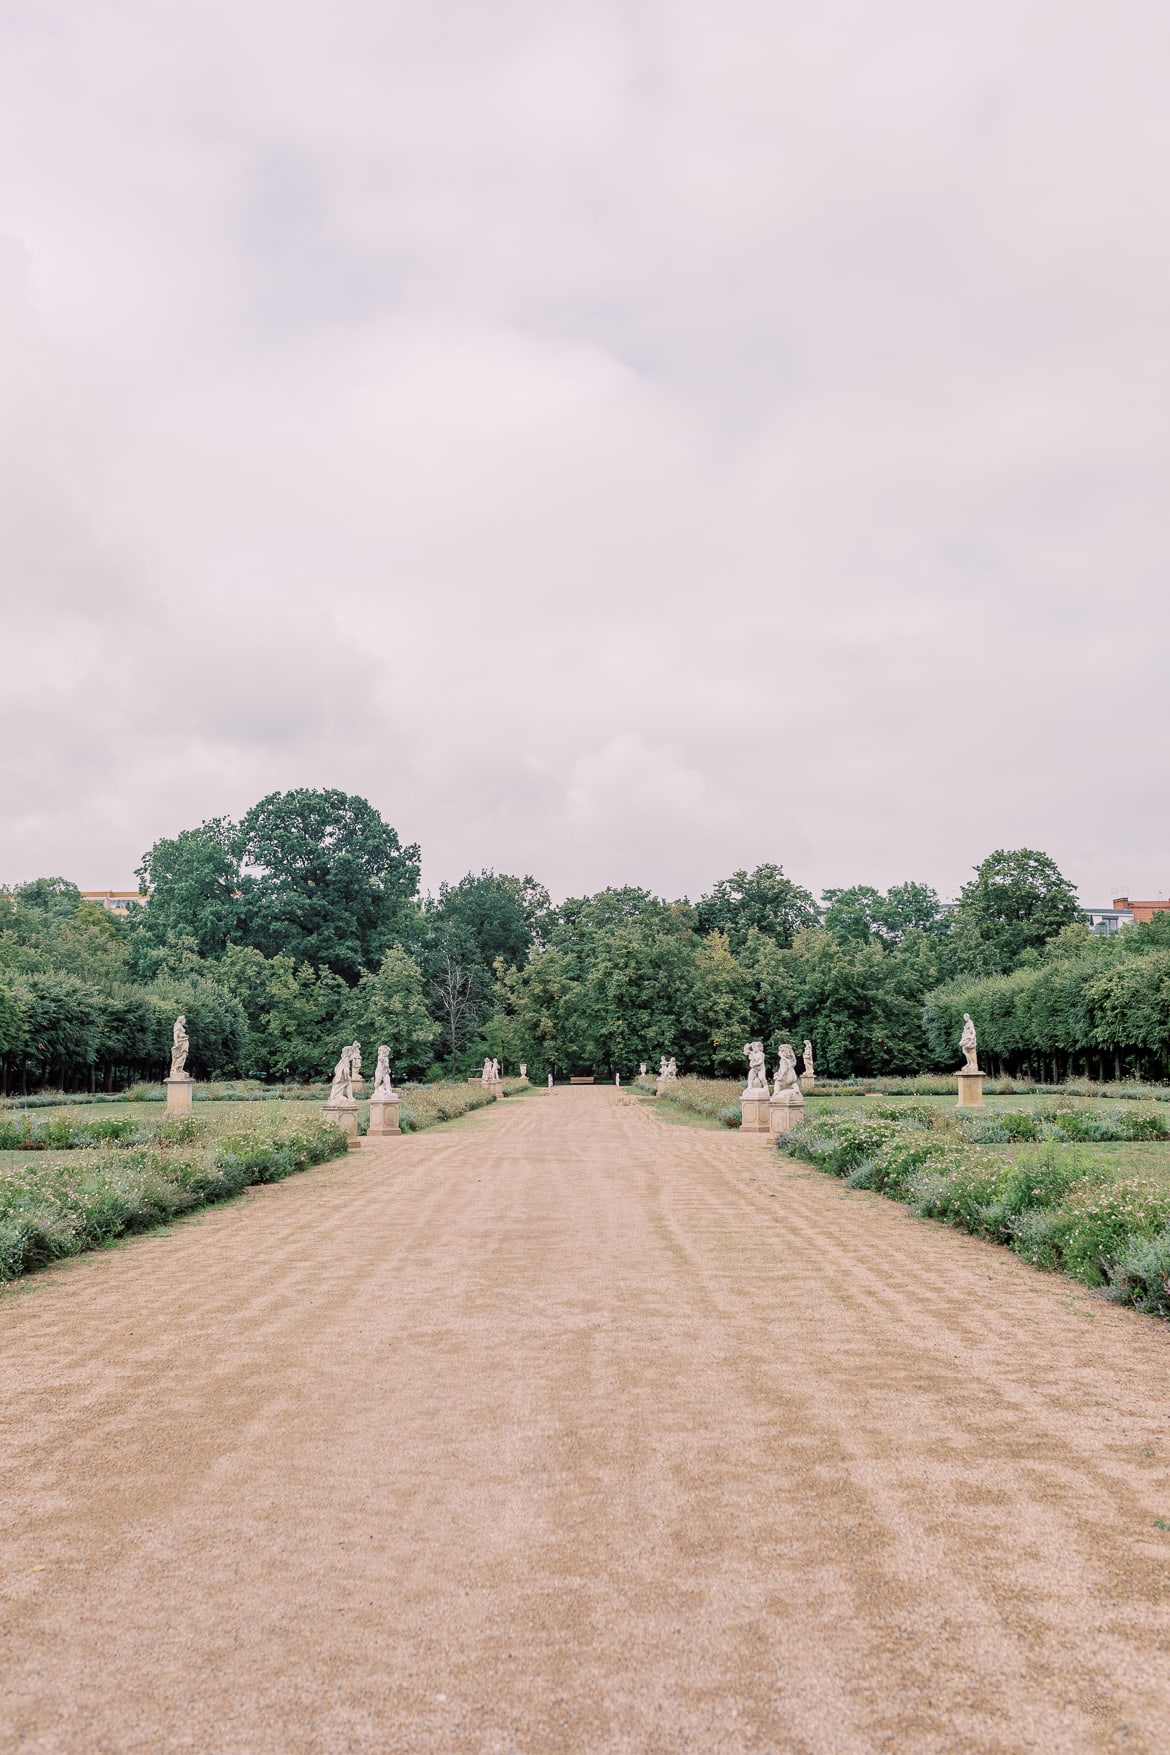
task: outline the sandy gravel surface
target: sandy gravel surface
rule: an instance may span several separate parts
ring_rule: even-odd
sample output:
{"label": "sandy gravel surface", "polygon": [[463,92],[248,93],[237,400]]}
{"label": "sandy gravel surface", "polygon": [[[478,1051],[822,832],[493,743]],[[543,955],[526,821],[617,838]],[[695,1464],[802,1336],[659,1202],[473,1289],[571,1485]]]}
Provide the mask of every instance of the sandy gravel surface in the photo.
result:
{"label": "sandy gravel surface", "polygon": [[0,1298],[0,1748],[33,1751],[367,1752],[804,1751],[1165,1751],[1170,1745],[1170,1531],[1168,1406],[1170,1330],[1107,1306],[994,1250],[779,1160],[760,1139],[668,1126],[610,1090],[579,1088],[502,1103],[449,1131],[380,1143],[169,1231],[35,1278]]}

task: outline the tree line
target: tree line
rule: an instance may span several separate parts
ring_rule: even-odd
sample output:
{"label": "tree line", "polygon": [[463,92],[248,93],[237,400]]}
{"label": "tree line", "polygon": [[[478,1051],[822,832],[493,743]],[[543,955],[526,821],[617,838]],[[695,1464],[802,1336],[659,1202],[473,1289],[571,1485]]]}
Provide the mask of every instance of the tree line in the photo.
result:
{"label": "tree line", "polygon": [[[111,1089],[165,1072],[174,1015],[187,1013],[193,1074],[290,1083],[327,1077],[342,1039],[387,1044],[400,1079],[463,1073],[490,1054],[534,1074],[629,1071],[666,1053],[697,1074],[738,1076],[746,1041],[814,1040],[818,1069],[831,1076],[901,1073],[954,1065],[960,1013],[970,1009],[990,1050],[1009,1063],[1040,1052],[1040,1006],[1021,997],[1044,986],[1044,1044],[1054,1040],[1050,1013],[1072,989],[1055,982],[1054,969],[1130,969],[1144,929],[1125,935],[1124,950],[1087,939],[1074,890],[1047,855],[1030,849],[991,853],[951,905],[925,883],[828,889],[818,901],[774,863],[734,872],[693,903],[621,886],[554,904],[538,880],[484,870],[420,895],[420,857],[365,799],[304,788],[263,798],[238,823],[220,817],[155,843],[138,868],[144,903],[122,920],[85,901],[66,879],[41,879],[6,890],[0,917],[0,1079],[6,1092],[46,1085]],[[1105,1043],[1104,1010],[1077,990],[1094,1046]],[[1076,1053],[1087,1036],[1064,1024],[1059,1053]],[[1166,1051],[1147,1030],[1146,1066]]]}

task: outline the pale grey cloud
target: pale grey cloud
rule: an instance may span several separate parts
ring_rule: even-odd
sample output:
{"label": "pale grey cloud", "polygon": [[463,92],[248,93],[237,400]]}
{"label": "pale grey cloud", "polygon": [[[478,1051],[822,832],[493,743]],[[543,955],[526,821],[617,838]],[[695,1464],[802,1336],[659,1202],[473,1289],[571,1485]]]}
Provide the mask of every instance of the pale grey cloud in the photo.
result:
{"label": "pale grey cloud", "polygon": [[171,8],[62,1],[0,12],[0,559],[4,648],[0,762],[4,878],[61,868],[87,883],[123,882],[152,838],[296,783],[362,790],[423,850],[429,882],[483,864],[534,870],[560,892],[627,880],[694,895],[730,867],[773,857],[810,885],[921,876],[953,891],[978,856],[1000,843],[1046,846],[1092,899],[1166,888],[1167,455],[1170,450],[1170,201],[1164,185],[1170,17],[1150,0],[937,4],[508,4],[254,3]]}

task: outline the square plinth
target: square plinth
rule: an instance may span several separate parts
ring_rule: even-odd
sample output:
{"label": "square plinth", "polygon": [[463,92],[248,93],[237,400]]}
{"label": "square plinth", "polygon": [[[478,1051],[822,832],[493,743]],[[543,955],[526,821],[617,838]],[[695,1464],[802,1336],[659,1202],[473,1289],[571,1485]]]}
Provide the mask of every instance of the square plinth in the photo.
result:
{"label": "square plinth", "polygon": [[783,1136],[801,1124],[804,1118],[804,1102],[778,1102],[773,1100],[769,1106],[770,1130],[773,1136]]}
{"label": "square plinth", "polygon": [[396,1096],[392,1098],[378,1099],[371,1099],[369,1123],[367,1137],[379,1137],[400,1132],[399,1111],[399,1100]]}
{"label": "square plinth", "polygon": [[983,1105],[983,1072],[961,1072],[957,1074],[958,1084],[958,1098],[957,1107],[975,1107]]}
{"label": "square plinth", "polygon": [[741,1131],[749,1133],[761,1133],[766,1134],[770,1132],[769,1108],[771,1099],[766,1091],[757,1093],[744,1092],[740,1098],[741,1118]]}
{"label": "square plinth", "polygon": [[165,1081],[167,1114],[181,1114],[191,1112],[193,1105],[193,1097],[194,1079],[188,1076],[169,1078]]}
{"label": "square plinth", "polygon": [[351,1149],[360,1146],[361,1140],[358,1122],[358,1109],[356,1101],[344,1102],[336,1104],[327,1104],[323,1111],[324,1118],[342,1129],[347,1134],[347,1146]]}

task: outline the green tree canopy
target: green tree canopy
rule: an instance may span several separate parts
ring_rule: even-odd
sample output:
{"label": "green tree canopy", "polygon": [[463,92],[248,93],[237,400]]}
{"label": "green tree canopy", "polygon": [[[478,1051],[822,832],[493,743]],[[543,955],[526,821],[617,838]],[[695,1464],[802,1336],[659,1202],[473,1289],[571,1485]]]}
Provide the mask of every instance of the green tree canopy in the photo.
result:
{"label": "green tree canopy", "polygon": [[1038,951],[1065,926],[1078,920],[1080,912],[1076,892],[1049,855],[1031,848],[994,851],[975,868],[975,876],[962,888],[954,913],[955,950],[960,965],[989,973],[1014,969],[1028,952]]}
{"label": "green tree canopy", "polygon": [[378,1046],[385,1044],[389,1048],[391,1065],[396,1077],[408,1078],[419,1075],[431,1066],[439,1027],[430,1016],[422,970],[398,945],[390,947],[378,968],[364,975],[350,996],[348,1015],[352,1035],[361,1042],[372,1067]]}
{"label": "green tree canopy", "polygon": [[376,965],[402,926],[407,908],[419,885],[419,850],[417,845],[402,846],[397,833],[366,800],[334,790],[298,790],[268,795],[246,813],[239,827],[239,844],[245,871],[247,940],[268,955],[282,954],[332,970],[352,985],[366,969]]}
{"label": "green tree canopy", "polygon": [[171,838],[159,839],[145,855],[136,873],[143,891],[151,892],[148,906],[136,914],[134,923],[154,945],[165,945],[171,938],[190,937],[200,957],[217,957],[230,942],[247,939],[239,829],[227,818],[215,818]]}
{"label": "green tree canopy", "polygon": [[790,945],[798,931],[818,923],[819,911],[811,893],[787,878],[779,865],[760,864],[750,874],[743,868],[715,884],[711,892],[700,899],[697,910],[699,930],[705,934],[717,930],[725,934],[732,951],[738,955],[742,950],[752,929],[781,945]]}

